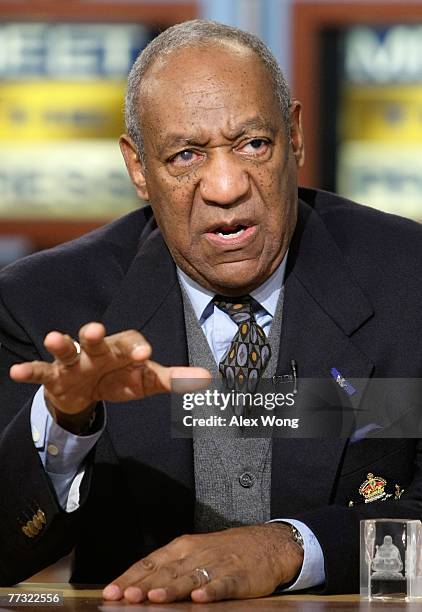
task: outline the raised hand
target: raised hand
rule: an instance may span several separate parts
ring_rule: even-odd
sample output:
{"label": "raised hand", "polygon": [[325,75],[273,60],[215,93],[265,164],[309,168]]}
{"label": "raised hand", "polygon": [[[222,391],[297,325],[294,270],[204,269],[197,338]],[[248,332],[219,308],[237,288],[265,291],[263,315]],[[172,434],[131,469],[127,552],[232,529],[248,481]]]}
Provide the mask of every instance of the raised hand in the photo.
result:
{"label": "raised hand", "polygon": [[[48,333],[43,344],[54,358],[54,362],[35,361],[12,365],[10,377],[17,382],[44,384],[46,403],[52,411],[66,419],[65,415],[74,416],[81,415],[85,422],[98,400],[115,402],[127,401],[171,390],[172,379],[189,380],[189,389],[180,386],[180,391],[195,390],[191,386],[203,387],[203,379],[209,379],[210,375],[204,368],[184,367],[165,367],[149,359],[152,351],[151,347],[142,335],[136,330],[128,330],[107,337],[103,324],[93,322],[85,325],[79,330],[79,345],[68,335],[55,331]],[[81,420],[75,418],[75,423]]]}

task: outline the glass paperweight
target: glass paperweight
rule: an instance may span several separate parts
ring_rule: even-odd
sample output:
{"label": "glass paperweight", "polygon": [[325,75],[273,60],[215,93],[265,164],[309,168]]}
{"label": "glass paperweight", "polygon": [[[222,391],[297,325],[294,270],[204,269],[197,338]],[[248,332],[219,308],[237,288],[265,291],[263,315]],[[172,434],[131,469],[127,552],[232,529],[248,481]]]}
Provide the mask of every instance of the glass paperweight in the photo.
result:
{"label": "glass paperweight", "polygon": [[362,597],[371,601],[409,601],[422,600],[422,523],[418,520],[390,519],[373,519],[361,521],[360,526],[360,593]]}

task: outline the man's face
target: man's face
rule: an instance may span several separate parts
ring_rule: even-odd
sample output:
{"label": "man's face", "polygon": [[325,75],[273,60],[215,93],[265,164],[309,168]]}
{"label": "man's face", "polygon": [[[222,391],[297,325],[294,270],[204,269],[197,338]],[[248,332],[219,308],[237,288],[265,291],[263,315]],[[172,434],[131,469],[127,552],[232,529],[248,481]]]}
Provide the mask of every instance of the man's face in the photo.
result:
{"label": "man's face", "polygon": [[194,47],[181,49],[173,53],[164,61],[159,60],[150,68],[142,85],[140,101],[145,149],[146,167],[141,165],[130,139],[122,137],[121,147],[132,179],[140,196],[149,200],[158,224],[176,264],[187,274],[203,286],[219,293],[234,295],[247,293],[262,284],[275,270],[284,257],[296,222],[297,198],[297,167],[303,160],[299,105],[294,105],[292,112],[292,127],[286,129],[267,71],[251,51],[235,46],[212,45],[204,48]]}

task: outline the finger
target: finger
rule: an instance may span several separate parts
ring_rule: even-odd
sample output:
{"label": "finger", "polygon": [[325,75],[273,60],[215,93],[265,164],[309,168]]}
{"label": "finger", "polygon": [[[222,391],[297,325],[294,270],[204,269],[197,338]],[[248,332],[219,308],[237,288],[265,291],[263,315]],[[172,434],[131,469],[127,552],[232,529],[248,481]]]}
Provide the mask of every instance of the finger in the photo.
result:
{"label": "finger", "polygon": [[245,598],[250,597],[248,581],[247,582],[246,576],[234,575],[225,575],[209,582],[208,584],[192,591],[191,594],[191,599],[195,602],[204,603],[229,599]]}
{"label": "finger", "polygon": [[113,350],[119,353],[129,355],[134,361],[143,362],[151,356],[152,350],[151,346],[144,336],[135,330],[130,330],[116,334],[115,339],[113,336]]}
{"label": "finger", "polygon": [[101,355],[108,351],[108,346],[105,340],[106,330],[103,324],[95,322],[90,322],[80,328],[78,335],[79,341],[81,346],[85,352],[92,356]]}
{"label": "finger", "polygon": [[[197,568],[187,574],[179,577],[166,586],[152,588],[148,589],[147,594],[148,600],[155,603],[163,603],[184,600],[188,599],[193,591],[199,589],[207,583],[207,578]],[[143,592],[145,589],[145,585],[141,585]]]}
{"label": "finger", "polygon": [[[130,360],[141,363],[150,357],[152,351],[151,346],[145,338],[137,330],[127,330],[110,336],[109,336],[104,339],[106,350],[110,351],[116,359]],[[92,353],[91,348],[86,349]]]}
{"label": "finger", "polygon": [[149,394],[163,392],[174,392],[181,393],[198,390],[206,387],[209,383],[211,376],[207,369],[196,367],[166,367],[149,359],[146,363],[148,369],[145,373],[146,378],[145,383],[148,389]]}
{"label": "finger", "polygon": [[135,603],[149,599],[149,594],[154,591],[169,588],[168,600],[174,601],[187,598],[194,588],[198,588],[207,581],[204,575],[193,569],[196,565],[191,556],[186,556],[161,566],[142,580],[135,582],[125,589],[124,596],[130,602]]}
{"label": "finger", "polygon": [[79,352],[79,348],[72,338],[67,334],[63,334],[60,332],[55,331],[48,333],[44,340],[44,345],[51,355],[57,360],[66,365],[72,365],[74,364]]}
{"label": "finger", "polygon": [[159,568],[160,565],[170,560],[169,555],[166,549],[168,547],[163,547],[132,565],[129,569],[104,588],[103,593],[103,598],[107,600],[117,600],[122,598],[126,589],[132,585],[144,579]]}
{"label": "finger", "polygon": [[46,362],[38,361],[31,362],[27,362],[13,365],[10,369],[9,373],[11,378],[16,382],[43,384],[49,384],[54,378],[54,369],[52,365]]}
{"label": "finger", "polygon": [[105,327],[102,323],[96,322],[89,322],[81,327],[78,334],[80,342],[86,342],[93,345],[100,342],[104,339],[106,335],[106,331]]}
{"label": "finger", "polygon": [[210,372],[207,369],[199,367],[172,367],[170,372],[171,380],[171,390],[176,393],[183,393],[191,391],[196,391],[204,388],[208,386],[212,377]]}

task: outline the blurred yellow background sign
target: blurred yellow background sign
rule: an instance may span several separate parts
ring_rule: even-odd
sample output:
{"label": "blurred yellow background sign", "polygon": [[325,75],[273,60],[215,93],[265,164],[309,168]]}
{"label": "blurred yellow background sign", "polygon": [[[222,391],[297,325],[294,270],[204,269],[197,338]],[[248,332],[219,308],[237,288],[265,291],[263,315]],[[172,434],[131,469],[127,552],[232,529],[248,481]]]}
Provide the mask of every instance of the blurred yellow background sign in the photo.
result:
{"label": "blurred yellow background sign", "polygon": [[102,80],[83,82],[44,81],[26,82],[3,82],[0,89],[0,139],[32,139],[43,140],[54,139],[115,138],[124,130],[123,111],[123,100],[125,88],[125,81]]}

